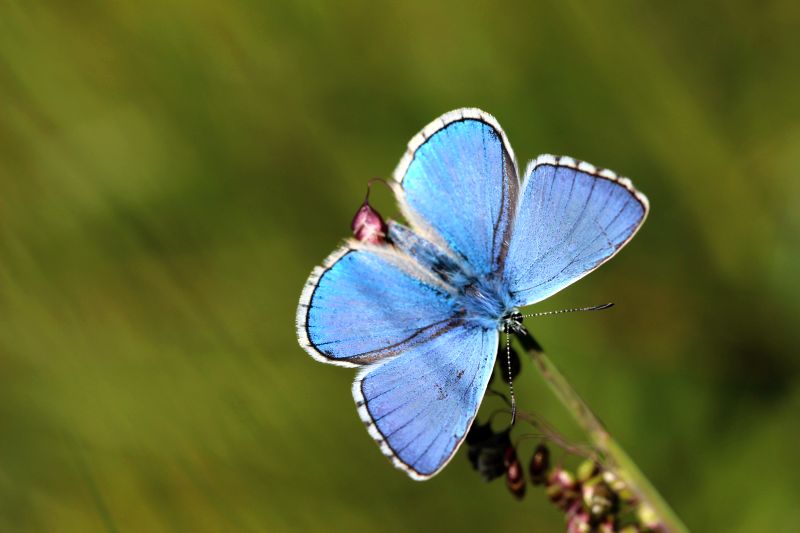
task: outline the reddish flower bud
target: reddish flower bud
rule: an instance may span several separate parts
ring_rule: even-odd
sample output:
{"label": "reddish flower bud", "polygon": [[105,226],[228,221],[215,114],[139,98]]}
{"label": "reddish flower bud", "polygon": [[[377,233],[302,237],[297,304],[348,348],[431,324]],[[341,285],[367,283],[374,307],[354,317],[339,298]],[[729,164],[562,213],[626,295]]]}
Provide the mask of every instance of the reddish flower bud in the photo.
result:
{"label": "reddish flower bud", "polygon": [[510,492],[518,499],[522,499],[525,493],[526,485],[522,466],[518,459],[515,448],[509,445],[505,452],[504,459],[504,463],[506,470],[506,484]]}
{"label": "reddish flower bud", "polygon": [[560,486],[565,489],[574,489],[576,486],[576,482],[574,476],[569,471],[556,467],[551,473],[548,480],[548,484]]}
{"label": "reddish flower bud", "polygon": [[381,244],[385,242],[387,227],[382,217],[369,203],[369,188],[367,194],[361,206],[356,213],[351,224],[351,228],[356,239],[362,242],[373,244]]}
{"label": "reddish flower bud", "polygon": [[474,469],[478,471],[486,481],[490,481],[505,473],[504,455],[510,444],[509,429],[496,434],[491,428],[491,423],[480,424],[476,421],[468,433],[466,439],[466,443],[468,447],[468,457]]}
{"label": "reddish flower bud", "polygon": [[546,475],[550,465],[549,462],[549,449],[543,444],[539,444],[535,450],[530,463],[529,470],[532,485],[543,485],[546,481]]}
{"label": "reddish flower bud", "polygon": [[589,515],[582,507],[579,503],[573,503],[565,515],[566,523],[566,529],[567,533],[589,533],[592,529],[591,520]]}
{"label": "reddish flower bud", "polygon": [[618,531],[616,520],[613,516],[609,516],[608,518],[597,526],[597,533],[614,533]]}
{"label": "reddish flower bud", "polygon": [[551,501],[563,509],[568,509],[572,504],[578,500],[580,496],[577,491],[577,487],[574,476],[569,472],[558,467],[554,467],[547,479],[547,494]]}
{"label": "reddish flower bud", "polygon": [[618,510],[619,504],[618,497],[608,485],[602,481],[594,480],[584,484],[582,487],[582,493],[584,505],[594,520],[598,522],[604,519],[610,514],[614,514]]}

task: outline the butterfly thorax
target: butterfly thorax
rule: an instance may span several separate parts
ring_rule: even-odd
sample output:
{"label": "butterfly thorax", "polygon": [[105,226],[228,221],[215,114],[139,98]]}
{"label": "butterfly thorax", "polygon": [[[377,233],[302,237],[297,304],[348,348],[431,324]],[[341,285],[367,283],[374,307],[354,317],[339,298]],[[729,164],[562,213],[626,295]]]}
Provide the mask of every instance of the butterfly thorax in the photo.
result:
{"label": "butterfly thorax", "polygon": [[511,301],[511,295],[503,287],[499,276],[494,274],[472,278],[469,283],[459,289],[456,299],[457,304],[463,308],[466,319],[477,323],[487,329],[495,329],[504,330],[506,318],[516,311]]}

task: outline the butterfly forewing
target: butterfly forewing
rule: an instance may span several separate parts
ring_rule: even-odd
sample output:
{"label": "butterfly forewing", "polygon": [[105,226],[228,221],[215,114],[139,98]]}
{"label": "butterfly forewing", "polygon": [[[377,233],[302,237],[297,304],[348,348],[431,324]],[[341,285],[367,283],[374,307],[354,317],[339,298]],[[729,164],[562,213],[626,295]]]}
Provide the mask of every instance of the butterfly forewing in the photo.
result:
{"label": "butterfly forewing", "polygon": [[387,248],[354,246],[343,248],[331,255],[324,265],[313,272],[302,297],[297,315],[297,330],[302,345],[313,357],[324,362],[346,366],[358,366],[400,354],[409,347],[424,340],[451,319],[456,312],[456,304],[442,288],[415,275],[416,269],[414,263]]}
{"label": "butterfly forewing", "polygon": [[507,288],[512,292],[515,305],[522,306],[541,301],[581,278],[609,259],[626,243],[631,239],[644,220],[648,207],[646,198],[635,190],[627,179],[618,177],[610,171],[599,171],[590,165],[567,158],[541,156],[530,166],[523,185],[504,271],[504,278]]}
{"label": "butterfly forewing", "polygon": [[519,186],[513,154],[504,134],[492,116],[475,109],[464,109],[449,113],[434,121],[410,142],[409,150],[394,173],[400,188],[398,196],[401,207],[415,230],[427,238],[447,247],[464,260],[478,276],[498,270],[504,259]]}

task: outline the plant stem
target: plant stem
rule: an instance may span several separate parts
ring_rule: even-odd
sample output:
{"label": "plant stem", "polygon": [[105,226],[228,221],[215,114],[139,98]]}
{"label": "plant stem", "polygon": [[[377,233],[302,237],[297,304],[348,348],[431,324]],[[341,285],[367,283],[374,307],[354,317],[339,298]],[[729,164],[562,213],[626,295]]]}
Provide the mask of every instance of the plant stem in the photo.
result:
{"label": "plant stem", "polygon": [[545,354],[541,347],[531,335],[521,333],[516,335],[523,347],[531,357],[545,380],[557,398],[570,413],[581,428],[586,432],[598,453],[602,454],[607,465],[631,490],[643,504],[649,507],[657,517],[662,529],[672,533],[687,533],[688,529],[681,521],[658,492],[616,441],[612,437],[602,423]]}

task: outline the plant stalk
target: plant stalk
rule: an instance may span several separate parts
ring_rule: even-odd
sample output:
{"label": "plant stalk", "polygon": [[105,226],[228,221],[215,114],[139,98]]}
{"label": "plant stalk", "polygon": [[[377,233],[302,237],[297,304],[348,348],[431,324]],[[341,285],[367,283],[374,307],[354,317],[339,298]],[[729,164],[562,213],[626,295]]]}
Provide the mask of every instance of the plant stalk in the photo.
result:
{"label": "plant stalk", "polygon": [[597,452],[602,455],[606,464],[630,489],[637,497],[639,501],[650,509],[657,518],[660,528],[670,533],[688,533],[688,529],[617,442],[613,438],[602,423],[546,355],[541,347],[529,333],[521,332],[515,336],[531,357],[545,380],[557,398],[569,412],[581,428],[585,431]]}

